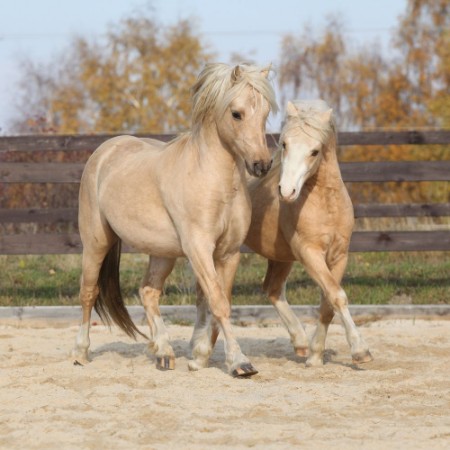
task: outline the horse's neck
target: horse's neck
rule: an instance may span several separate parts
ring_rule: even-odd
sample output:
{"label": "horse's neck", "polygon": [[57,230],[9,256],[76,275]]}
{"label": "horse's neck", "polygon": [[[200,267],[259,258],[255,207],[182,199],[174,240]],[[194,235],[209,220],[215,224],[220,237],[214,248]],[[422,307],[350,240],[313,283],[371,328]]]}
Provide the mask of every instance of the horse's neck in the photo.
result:
{"label": "horse's neck", "polygon": [[342,179],[336,152],[336,142],[333,140],[327,144],[324,153],[323,158],[315,175],[309,179],[306,183],[310,189],[314,186],[319,188],[323,187],[324,188],[339,189],[342,184]]}
{"label": "horse's neck", "polygon": [[204,127],[192,136],[191,142],[196,150],[201,161],[202,168],[206,171],[219,174],[218,180],[227,188],[228,177],[231,177],[229,182],[234,184],[239,181],[245,183],[245,164],[242,158],[238,157],[229,149],[225,147],[218,134],[215,125]]}

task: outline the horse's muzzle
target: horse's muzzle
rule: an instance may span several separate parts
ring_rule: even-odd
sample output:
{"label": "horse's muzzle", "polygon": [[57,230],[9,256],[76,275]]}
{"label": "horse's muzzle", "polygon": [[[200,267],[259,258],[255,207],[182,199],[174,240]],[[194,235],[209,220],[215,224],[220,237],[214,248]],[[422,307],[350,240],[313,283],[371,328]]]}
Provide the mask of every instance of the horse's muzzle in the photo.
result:
{"label": "horse's muzzle", "polygon": [[257,177],[261,177],[267,174],[270,169],[272,165],[272,159],[271,161],[267,163],[261,160],[259,161],[253,162],[253,163],[250,167],[250,165],[246,163],[246,165],[248,172],[252,175]]}

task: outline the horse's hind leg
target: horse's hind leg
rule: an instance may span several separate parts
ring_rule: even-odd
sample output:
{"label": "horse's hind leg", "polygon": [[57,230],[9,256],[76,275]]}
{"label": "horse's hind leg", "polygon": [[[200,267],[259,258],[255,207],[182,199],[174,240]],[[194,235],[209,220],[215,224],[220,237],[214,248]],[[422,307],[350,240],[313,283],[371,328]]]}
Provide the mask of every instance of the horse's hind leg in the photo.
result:
{"label": "horse's hind leg", "polygon": [[94,307],[99,291],[97,282],[102,263],[110,247],[106,247],[102,250],[92,251],[87,244],[83,248],[82,263],[82,273],[80,283],[80,292],[79,297],[82,308],[82,320],[71,355],[73,363],[77,365],[82,365],[89,362],[88,352],[90,344],[89,333],[92,308]]}
{"label": "horse's hind leg", "polygon": [[282,322],[287,329],[291,339],[295,351],[297,355],[303,357],[308,355],[308,340],[303,326],[291,308],[286,299],[286,281],[293,264],[292,262],[281,262],[269,260],[263,288],[276,310]]}
{"label": "horse's hind leg", "polygon": [[173,269],[176,259],[150,257],[148,268],[141,285],[139,292],[142,303],[145,309],[148,322],[151,334],[151,340],[149,347],[156,357],[156,367],[161,370],[171,370],[175,368],[175,354],[169,342],[169,335],[162,318],[159,306],[159,301],[165,281]]}

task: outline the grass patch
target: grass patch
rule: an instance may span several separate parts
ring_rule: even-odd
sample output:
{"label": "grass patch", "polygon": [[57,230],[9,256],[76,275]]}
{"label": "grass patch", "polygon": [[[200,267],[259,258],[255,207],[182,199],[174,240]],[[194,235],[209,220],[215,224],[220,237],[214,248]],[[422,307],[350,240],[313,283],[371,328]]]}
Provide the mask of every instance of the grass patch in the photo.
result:
{"label": "grass patch", "polygon": [[[450,304],[450,252],[412,252],[410,253],[351,253],[343,285],[352,304],[379,304],[400,303],[423,304]],[[78,294],[81,260],[81,255],[13,256],[1,255],[0,260],[0,306],[69,305],[78,305]],[[243,254],[235,281],[233,292],[233,303],[242,305],[267,304],[269,300],[260,292],[266,269],[266,262],[262,257],[252,254]],[[186,259],[179,259],[174,270],[166,282],[165,291],[161,304],[180,305],[195,304],[195,279]],[[121,265],[121,286],[127,304],[140,304],[138,288],[149,259],[145,255],[123,254]],[[320,290],[305,272],[301,264],[295,263],[288,281],[287,298],[291,304],[317,305],[320,298]]]}

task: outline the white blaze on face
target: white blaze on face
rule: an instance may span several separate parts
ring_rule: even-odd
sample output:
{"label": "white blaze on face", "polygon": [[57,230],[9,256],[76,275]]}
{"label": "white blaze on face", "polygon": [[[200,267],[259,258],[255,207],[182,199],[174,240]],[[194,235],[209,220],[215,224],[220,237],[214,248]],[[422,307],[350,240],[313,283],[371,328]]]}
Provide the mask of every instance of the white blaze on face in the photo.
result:
{"label": "white blaze on face", "polygon": [[320,156],[314,154],[320,147],[319,142],[311,138],[305,138],[305,136],[299,135],[285,138],[282,144],[281,173],[279,185],[279,193],[282,200],[289,202],[295,201],[298,197],[305,182],[315,171],[317,166],[317,160]]}
{"label": "white blaze on face", "polygon": [[[281,170],[279,186],[279,194],[282,200],[288,202],[292,202],[297,199],[305,182],[317,171],[322,157],[321,133],[317,130],[322,130],[322,124],[327,130],[330,126],[330,121],[332,117],[332,110],[328,108],[327,104],[320,100],[313,101],[297,102],[300,108],[304,107],[301,114],[294,103],[288,101],[286,111],[286,125],[283,127],[281,139]],[[314,116],[313,125],[305,123],[305,111],[309,111],[310,115],[313,106],[318,108]]]}

